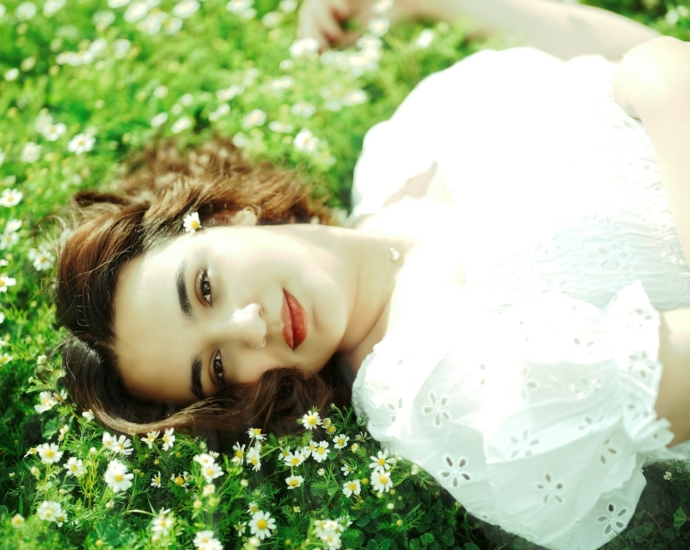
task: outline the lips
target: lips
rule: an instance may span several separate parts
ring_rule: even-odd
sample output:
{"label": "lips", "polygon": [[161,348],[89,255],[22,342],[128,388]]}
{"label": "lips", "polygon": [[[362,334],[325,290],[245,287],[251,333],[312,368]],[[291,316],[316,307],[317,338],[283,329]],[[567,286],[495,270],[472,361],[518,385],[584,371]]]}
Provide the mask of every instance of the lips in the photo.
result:
{"label": "lips", "polygon": [[282,332],[284,339],[289,347],[294,350],[303,342],[307,334],[307,325],[306,314],[303,308],[296,298],[285,289],[283,303],[281,310],[281,319],[284,325]]}

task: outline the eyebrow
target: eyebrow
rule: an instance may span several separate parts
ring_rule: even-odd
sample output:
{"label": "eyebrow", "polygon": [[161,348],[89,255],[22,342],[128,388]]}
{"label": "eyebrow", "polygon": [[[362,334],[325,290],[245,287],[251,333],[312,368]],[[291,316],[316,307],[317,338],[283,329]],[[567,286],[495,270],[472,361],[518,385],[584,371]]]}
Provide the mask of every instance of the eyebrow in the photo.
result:
{"label": "eyebrow", "polygon": [[188,295],[186,283],[185,270],[187,265],[185,260],[183,260],[178,269],[176,275],[176,285],[179,304],[183,314],[188,320],[193,321],[195,320],[191,302]]}
{"label": "eyebrow", "polygon": [[193,360],[191,370],[191,390],[200,400],[205,398],[203,391],[201,382],[201,378],[202,362],[200,357],[196,356]]}

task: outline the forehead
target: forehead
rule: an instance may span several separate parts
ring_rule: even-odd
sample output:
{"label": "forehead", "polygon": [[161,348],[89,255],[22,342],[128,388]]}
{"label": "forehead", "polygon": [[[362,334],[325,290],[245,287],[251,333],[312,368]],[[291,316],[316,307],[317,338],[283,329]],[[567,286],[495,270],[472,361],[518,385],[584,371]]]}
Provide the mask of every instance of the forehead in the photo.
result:
{"label": "forehead", "polygon": [[168,395],[168,390],[179,393],[179,397],[192,397],[189,387],[189,371],[192,353],[191,343],[185,336],[185,320],[180,312],[176,288],[175,275],[189,247],[189,239],[179,238],[167,246],[141,255],[124,265],[120,272],[114,298],[114,318],[115,348],[125,385],[133,394],[148,398],[154,397],[147,392],[156,387],[162,395]]}

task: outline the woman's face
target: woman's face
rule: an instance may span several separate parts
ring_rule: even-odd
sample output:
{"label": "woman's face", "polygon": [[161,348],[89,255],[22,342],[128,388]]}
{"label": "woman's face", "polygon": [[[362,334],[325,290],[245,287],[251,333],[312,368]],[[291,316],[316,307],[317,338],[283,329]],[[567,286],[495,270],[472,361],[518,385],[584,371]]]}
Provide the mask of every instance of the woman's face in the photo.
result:
{"label": "woman's face", "polygon": [[308,232],[301,232],[299,226],[232,227],[213,228],[178,237],[162,248],[144,254],[128,262],[121,271],[115,294],[115,348],[125,385],[132,394],[141,398],[185,404],[214,394],[225,384],[252,382],[270,368],[297,366],[309,372],[317,372],[339,348],[347,325],[347,301],[338,282],[333,260],[310,242]]}

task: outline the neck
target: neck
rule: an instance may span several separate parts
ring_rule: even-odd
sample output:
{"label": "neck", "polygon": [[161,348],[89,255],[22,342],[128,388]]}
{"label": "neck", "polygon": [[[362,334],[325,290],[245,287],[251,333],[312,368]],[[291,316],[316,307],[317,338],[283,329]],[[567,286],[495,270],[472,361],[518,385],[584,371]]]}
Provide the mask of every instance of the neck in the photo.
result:
{"label": "neck", "polygon": [[[316,225],[296,224],[275,227],[301,237],[320,250],[320,256],[327,265],[338,287],[343,290],[346,297],[348,314],[346,328],[336,351],[344,353],[355,375],[366,355],[386,334],[389,304],[395,285],[397,275],[404,263],[405,254],[412,248],[412,241],[373,234],[347,228]],[[395,262],[391,256],[391,247],[400,255]]]}
{"label": "neck", "polygon": [[383,339],[387,331],[391,297],[395,287],[397,275],[404,264],[405,255],[412,247],[413,243],[408,240],[366,233],[349,229],[339,234],[340,243],[343,247],[343,257],[350,271],[348,278],[350,302],[349,322],[339,350],[345,354],[354,376],[357,372],[362,362],[377,343]]}

